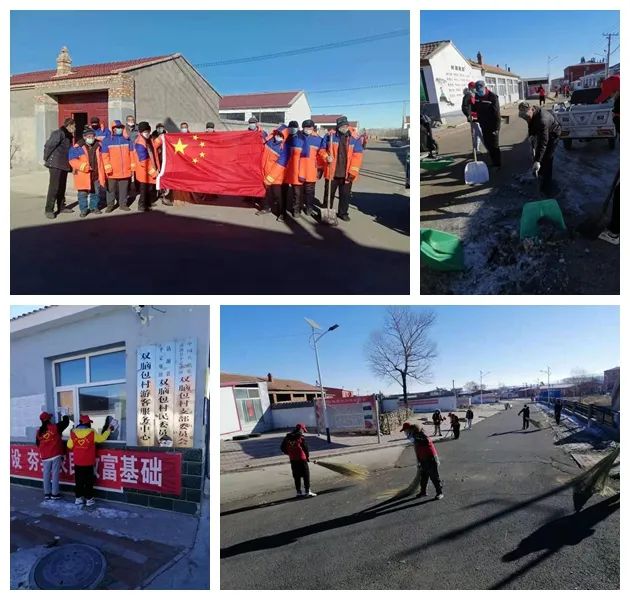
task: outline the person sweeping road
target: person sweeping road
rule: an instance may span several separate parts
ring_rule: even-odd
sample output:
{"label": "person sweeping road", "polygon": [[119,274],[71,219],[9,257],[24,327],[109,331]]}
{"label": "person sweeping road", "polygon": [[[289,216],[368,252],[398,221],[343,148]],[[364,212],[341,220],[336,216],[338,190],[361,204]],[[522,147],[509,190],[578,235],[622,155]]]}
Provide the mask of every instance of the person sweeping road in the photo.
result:
{"label": "person sweeping road", "polygon": [[427,497],[427,486],[429,478],[434,485],[436,492],[435,500],[440,500],[444,497],[442,483],[440,479],[438,469],[439,463],[439,459],[437,451],[433,443],[427,436],[423,430],[416,425],[405,422],[402,427],[401,432],[404,432],[409,440],[413,442],[417,461],[417,465],[420,475],[420,490],[416,497]]}
{"label": "person sweeping road", "polygon": [[[288,455],[290,461],[292,474],[295,484],[297,497],[313,497],[318,495],[310,490],[309,450],[303,433],[307,431],[306,426],[302,423],[298,423],[292,431],[286,435],[281,444],[280,448],[283,453]],[[302,479],[304,483],[304,492],[302,492]]]}
{"label": "person sweeping road", "polygon": [[522,409],[519,411],[518,415],[523,415],[523,424],[522,429],[528,429],[530,424],[530,409],[528,405],[524,405]]}

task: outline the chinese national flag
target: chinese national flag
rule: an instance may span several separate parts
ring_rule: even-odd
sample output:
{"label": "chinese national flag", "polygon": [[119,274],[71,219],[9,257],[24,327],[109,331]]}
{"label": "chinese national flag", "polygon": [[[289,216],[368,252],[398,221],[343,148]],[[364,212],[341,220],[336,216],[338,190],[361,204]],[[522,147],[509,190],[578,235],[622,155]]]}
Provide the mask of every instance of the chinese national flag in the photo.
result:
{"label": "chinese national flag", "polygon": [[265,195],[262,168],[262,157],[264,146],[260,131],[249,131],[164,134],[162,170],[157,182],[158,188],[210,194],[261,197]]}

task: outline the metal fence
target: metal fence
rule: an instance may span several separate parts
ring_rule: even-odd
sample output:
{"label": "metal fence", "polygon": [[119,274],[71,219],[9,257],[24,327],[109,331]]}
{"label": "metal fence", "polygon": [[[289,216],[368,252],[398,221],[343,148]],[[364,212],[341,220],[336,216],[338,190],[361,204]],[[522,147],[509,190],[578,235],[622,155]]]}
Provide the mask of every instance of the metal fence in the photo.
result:
{"label": "metal fence", "polygon": [[[590,421],[613,427],[619,429],[619,418],[620,412],[612,410],[611,408],[592,404],[586,404],[575,401],[568,401],[564,400],[562,403],[564,411],[568,410],[574,414]],[[554,399],[548,399],[537,397],[537,402],[541,403],[553,408],[555,401]]]}

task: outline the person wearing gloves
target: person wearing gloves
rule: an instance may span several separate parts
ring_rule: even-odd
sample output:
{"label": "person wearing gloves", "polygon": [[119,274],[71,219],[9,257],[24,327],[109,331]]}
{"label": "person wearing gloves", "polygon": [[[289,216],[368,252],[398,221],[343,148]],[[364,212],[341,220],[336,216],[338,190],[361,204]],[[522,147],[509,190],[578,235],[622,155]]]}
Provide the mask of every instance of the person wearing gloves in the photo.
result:
{"label": "person wearing gloves", "polygon": [[40,458],[42,462],[44,495],[44,500],[56,500],[61,498],[59,491],[59,475],[65,452],[64,443],[62,439],[62,433],[69,425],[69,417],[65,415],[59,423],[53,423],[53,416],[47,412],[41,412],[40,417],[41,425],[37,432],[35,441],[39,451]]}
{"label": "person wearing gloves", "polygon": [[151,128],[149,122],[143,121],[138,124],[139,136],[136,138],[135,149],[137,160],[135,173],[136,181],[139,186],[139,190],[138,211],[142,212],[149,211],[153,201],[155,193],[155,183],[160,170],[159,156],[151,138]]}
{"label": "person wearing gloves", "polygon": [[405,421],[400,431],[405,433],[408,439],[414,444],[414,448],[417,460],[417,467],[420,471],[420,491],[416,497],[427,497],[427,486],[430,479],[435,488],[436,493],[435,500],[441,500],[444,496],[442,482],[440,479],[438,469],[440,463],[437,451],[433,443],[422,429]]}
{"label": "person wearing gloves", "polygon": [[552,181],[553,157],[559,139],[561,128],[553,113],[532,105],[527,102],[521,102],[518,107],[518,115],[528,123],[528,132],[532,145],[532,155],[533,161],[532,172],[539,180],[540,191],[548,196],[552,196]]}
{"label": "person wearing gloves", "polygon": [[105,176],[100,147],[95,130],[91,127],[85,127],[82,137],[69,151],[68,158],[73,171],[74,185],[77,192],[81,218],[86,217],[89,213],[100,214],[99,203],[100,199],[99,192],[105,185]]}
{"label": "person wearing gloves", "polygon": [[[317,495],[310,490],[309,452],[307,444],[303,434],[307,431],[306,426],[302,423],[298,423],[293,430],[285,436],[280,448],[283,453],[288,455],[290,461],[292,474],[295,484],[297,497],[313,497]],[[301,484],[302,480],[304,481],[304,493]]]}
{"label": "person wearing gloves", "polygon": [[117,200],[120,210],[127,211],[131,209],[127,206],[130,182],[136,166],[136,155],[133,142],[129,138],[124,136],[125,128],[124,124],[118,120],[114,120],[111,125],[112,136],[104,139],[101,145],[101,152],[104,170],[107,180],[107,205],[106,212],[113,212]]}
{"label": "person wearing gloves", "polygon": [[96,444],[102,443],[107,440],[110,434],[115,429],[112,425],[100,434],[91,427],[92,421],[88,415],[80,415],[79,425],[71,431],[70,438],[67,443],[67,448],[73,452],[75,476],[75,504],[80,505],[93,506],[95,502],[93,497],[94,469],[96,458]]}
{"label": "person wearing gloves", "polygon": [[497,168],[501,168],[501,154],[499,144],[499,136],[501,121],[500,108],[498,96],[487,88],[484,81],[480,80],[475,83],[474,98],[474,108],[477,118],[477,122],[481,130],[483,143],[489,154],[493,167]]}

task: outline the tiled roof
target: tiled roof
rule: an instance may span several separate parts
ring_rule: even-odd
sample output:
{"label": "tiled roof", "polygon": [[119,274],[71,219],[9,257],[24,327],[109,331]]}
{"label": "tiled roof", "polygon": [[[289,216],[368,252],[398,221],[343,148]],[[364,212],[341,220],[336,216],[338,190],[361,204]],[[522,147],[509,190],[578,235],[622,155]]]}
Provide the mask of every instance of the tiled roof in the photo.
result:
{"label": "tiled roof", "polygon": [[504,69],[493,65],[483,63],[485,64],[480,65],[477,60],[472,59],[468,59],[469,63],[474,67],[483,69],[485,72],[493,74],[508,76],[512,77],[519,78],[519,76],[513,72]]}
{"label": "tiled roof", "polygon": [[33,314],[40,312],[52,307],[52,305],[47,305],[24,313],[11,318],[10,320],[13,321],[27,316]]}
{"label": "tiled roof", "polygon": [[50,81],[85,78],[103,76],[115,74],[119,72],[146,65],[172,58],[176,58],[180,55],[178,54],[160,56],[105,63],[101,63],[81,66],[73,66],[71,74],[64,76],[56,77],[56,69],[24,73],[13,75],[10,79],[10,84],[15,85],[39,83]]}
{"label": "tiled roof", "polygon": [[276,108],[287,108],[291,106],[301,92],[299,91],[275,92],[234,95],[227,95],[222,97],[219,108],[221,110],[255,109]]}
{"label": "tiled roof", "polygon": [[424,59],[428,60],[439,50],[443,47],[447,45],[452,42],[449,40],[444,40],[433,42],[421,43],[420,50],[420,54],[421,60]]}
{"label": "tiled roof", "polygon": [[[268,391],[321,391],[318,387],[312,385],[298,380],[284,379],[278,379],[273,377],[271,382],[268,382]],[[261,377],[249,375],[226,373],[220,373],[220,382],[221,386],[226,386],[252,383],[267,382],[267,377]]]}

